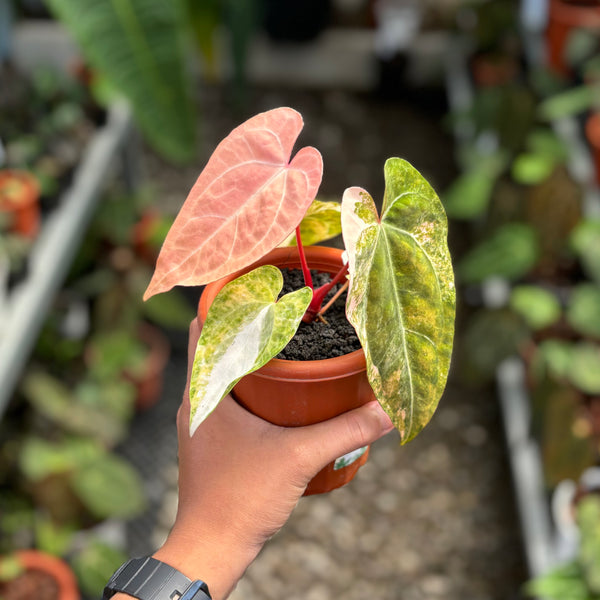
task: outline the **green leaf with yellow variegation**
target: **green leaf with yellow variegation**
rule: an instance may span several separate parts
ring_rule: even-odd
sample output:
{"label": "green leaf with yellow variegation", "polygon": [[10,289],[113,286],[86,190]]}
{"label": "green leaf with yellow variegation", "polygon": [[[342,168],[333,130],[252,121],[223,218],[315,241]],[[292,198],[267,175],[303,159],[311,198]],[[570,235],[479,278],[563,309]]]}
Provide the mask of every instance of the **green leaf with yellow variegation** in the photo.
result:
{"label": "green leaf with yellow variegation", "polygon": [[190,384],[190,436],[223,398],[243,376],[256,370],[265,364],[285,347],[295,333],[312,297],[311,288],[305,287],[285,295],[277,300],[283,285],[283,276],[279,269],[269,264],[258,268],[228,283],[217,295],[208,312],[196,350]]}
{"label": "green leaf with yellow variegation", "polygon": [[347,304],[347,317],[355,328],[365,353],[368,378],[378,400],[401,434],[402,444],[413,439],[429,421],[435,410],[446,385],[453,344],[455,309],[454,277],[447,242],[447,218],[438,196],[420,173],[404,160],[393,158],[387,161],[384,168],[386,186],[381,219],[370,195],[362,188],[351,188],[345,191],[342,203],[342,223],[345,246],[348,253],[350,281]]}
{"label": "green leaf with yellow variegation", "polygon": [[[326,240],[333,238],[341,233],[341,203],[334,201],[328,201],[314,200],[309,207],[300,224],[301,239],[304,246],[314,245]],[[296,234],[293,233],[279,246],[283,247],[296,246]]]}

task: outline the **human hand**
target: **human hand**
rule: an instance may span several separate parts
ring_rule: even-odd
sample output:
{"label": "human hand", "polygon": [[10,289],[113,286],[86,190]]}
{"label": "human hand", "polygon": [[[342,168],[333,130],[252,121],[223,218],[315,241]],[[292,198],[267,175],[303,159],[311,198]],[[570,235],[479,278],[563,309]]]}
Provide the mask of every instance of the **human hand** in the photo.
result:
{"label": "human hand", "polygon": [[214,600],[225,599],[267,540],[283,526],[311,479],[329,462],[353,450],[371,443],[393,429],[391,421],[375,401],[327,421],[310,426],[291,428],[275,426],[249,413],[228,395],[200,426],[193,437],[189,437],[189,382],[193,358],[199,335],[198,325],[195,320],[190,327],[187,384],[177,420],[179,448],[179,504],[175,524],[164,546],[155,553],[155,557],[177,568],[193,579],[200,578],[207,582]]}

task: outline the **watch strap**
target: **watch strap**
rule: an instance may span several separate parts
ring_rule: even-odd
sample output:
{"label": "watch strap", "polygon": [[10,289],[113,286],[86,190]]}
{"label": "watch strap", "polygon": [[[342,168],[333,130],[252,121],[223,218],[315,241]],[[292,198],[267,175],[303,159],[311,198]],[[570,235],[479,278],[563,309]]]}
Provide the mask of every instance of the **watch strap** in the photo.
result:
{"label": "watch strap", "polygon": [[123,564],[113,575],[104,590],[103,600],[108,600],[118,592],[122,592],[141,600],[211,600],[207,584],[200,580],[193,581],[176,569],[152,557],[133,558]]}

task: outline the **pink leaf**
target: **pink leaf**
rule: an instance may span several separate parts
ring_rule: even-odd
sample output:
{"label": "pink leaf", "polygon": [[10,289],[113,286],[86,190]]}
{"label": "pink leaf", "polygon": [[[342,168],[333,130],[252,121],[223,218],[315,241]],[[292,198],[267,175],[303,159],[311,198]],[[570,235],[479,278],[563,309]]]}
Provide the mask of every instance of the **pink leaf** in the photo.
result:
{"label": "pink leaf", "polygon": [[322,178],[322,157],[312,146],[301,149],[290,162],[290,156],[295,142],[303,126],[302,116],[293,109],[283,107],[256,115],[232,131],[218,146],[190,192],[166,238],[158,258],[156,270],[143,298],[166,291],[177,285],[203,285],[250,265],[282,242],[300,222],[316,194]]}

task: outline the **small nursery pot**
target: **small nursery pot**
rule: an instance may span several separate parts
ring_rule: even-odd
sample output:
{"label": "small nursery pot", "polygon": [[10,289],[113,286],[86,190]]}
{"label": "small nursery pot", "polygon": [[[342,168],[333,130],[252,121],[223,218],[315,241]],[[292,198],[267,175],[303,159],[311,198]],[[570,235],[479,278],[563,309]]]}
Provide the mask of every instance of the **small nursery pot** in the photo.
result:
{"label": "small nursery pot", "polygon": [[35,550],[25,550],[16,552],[16,558],[24,568],[26,572],[33,571],[43,572],[53,578],[58,588],[56,600],[80,600],[80,595],[75,577],[69,566],[62,560],[46,553]]}
{"label": "small nursery pot", "polygon": [[[234,387],[233,395],[238,402],[252,413],[272,423],[282,426],[296,426],[309,425],[326,420],[369,402],[375,398],[367,378],[364,353],[361,349],[345,355],[324,360],[296,361],[273,359],[261,368],[245,377]],[[272,264],[280,268],[301,268],[297,247],[276,249],[248,268],[206,286],[200,298],[198,313],[200,324],[204,323],[211,304],[222,287],[240,275],[262,265]],[[327,492],[347,484],[367,460],[368,452],[367,447],[364,452],[343,457],[325,467],[308,485],[305,495]],[[342,250],[319,246],[305,248],[308,263],[311,268],[334,275],[342,265]]]}
{"label": "small nursery pot", "polygon": [[10,222],[9,229],[14,232],[33,239],[39,230],[40,214],[39,201],[39,186],[35,177],[25,171],[6,169],[0,171],[0,211],[10,214]]}
{"label": "small nursery pot", "polygon": [[600,185],[600,112],[595,112],[591,114],[586,123],[585,131],[588,142],[591,148],[597,183]]}
{"label": "small nursery pot", "polygon": [[593,29],[600,29],[600,7],[597,2],[588,0],[550,0],[548,22],[546,30],[547,60],[550,67],[564,75],[569,75],[569,68],[564,59],[564,53],[569,36],[573,30],[578,28]]}

